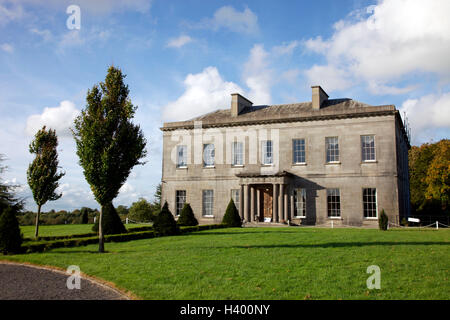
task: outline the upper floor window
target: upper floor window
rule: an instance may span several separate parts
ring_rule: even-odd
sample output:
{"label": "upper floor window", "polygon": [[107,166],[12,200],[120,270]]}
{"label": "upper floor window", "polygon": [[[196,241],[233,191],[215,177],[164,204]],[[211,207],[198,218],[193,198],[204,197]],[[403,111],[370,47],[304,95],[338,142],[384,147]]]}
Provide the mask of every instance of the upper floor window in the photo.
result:
{"label": "upper floor window", "polygon": [[326,161],[329,162],[339,162],[339,148],[338,137],[326,137]]}
{"label": "upper floor window", "polygon": [[267,141],[262,141],[262,164],[267,165],[273,164],[273,145],[272,140],[265,140]]}
{"label": "upper floor window", "polygon": [[364,188],[363,191],[363,209],[364,217],[367,218],[377,218],[377,202],[376,189],[374,188]]}
{"label": "upper floor window", "polygon": [[243,165],[243,143],[241,142],[233,142],[232,145],[232,155],[231,153],[232,160],[232,165],[236,166],[237,165]]}
{"label": "upper floor window", "polygon": [[215,151],[214,144],[204,144],[203,153],[204,166],[207,167],[213,167],[215,163]]}
{"label": "upper floor window", "polygon": [[305,163],[305,140],[303,139],[294,139],[293,142],[293,162],[294,164],[301,163]]}
{"label": "upper floor window", "polygon": [[181,212],[186,202],[186,190],[177,190],[176,193],[176,216],[180,215]]}
{"label": "upper floor window", "polygon": [[203,190],[202,195],[202,215],[205,216],[209,217],[213,216],[213,208],[214,194],[213,190]]}
{"label": "upper floor window", "polygon": [[185,145],[181,145],[177,146],[177,167],[179,168],[188,166],[187,165],[187,146]]}
{"label": "upper floor window", "polygon": [[362,161],[374,161],[376,160],[375,147],[375,139],[374,135],[364,135],[366,136],[361,136],[361,145],[362,157]]}
{"label": "upper floor window", "polygon": [[341,216],[340,205],[340,190],[338,189],[327,189],[327,205],[328,217],[339,217]]}
{"label": "upper floor window", "polygon": [[304,189],[294,189],[294,213],[296,218],[302,217],[302,218],[306,217],[306,190]]}

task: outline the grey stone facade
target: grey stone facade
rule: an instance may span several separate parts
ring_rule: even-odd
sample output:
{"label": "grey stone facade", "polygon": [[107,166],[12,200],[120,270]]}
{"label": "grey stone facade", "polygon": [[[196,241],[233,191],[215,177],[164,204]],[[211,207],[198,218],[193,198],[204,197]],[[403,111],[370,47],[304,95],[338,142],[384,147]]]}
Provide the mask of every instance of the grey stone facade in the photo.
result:
{"label": "grey stone facade", "polygon": [[[409,211],[408,151],[410,144],[398,110],[393,106],[371,106],[349,99],[330,99],[320,87],[314,86],[312,94],[312,102],[282,105],[256,106],[239,94],[232,94],[231,108],[220,110],[186,121],[165,123],[161,129],[163,133],[162,202],[167,201],[172,213],[176,213],[177,195],[185,195],[185,201],[189,203],[200,223],[220,223],[233,192],[239,199],[238,207],[241,217],[246,221],[263,223],[267,221],[317,225],[333,221],[334,225],[376,226],[379,213],[384,209],[391,221],[407,215]],[[362,136],[367,136],[374,140],[373,157],[368,161],[363,161]],[[327,161],[326,140],[329,136],[339,144],[331,146],[338,150],[339,157],[337,161]],[[214,165],[205,166],[204,156],[205,144],[212,144],[208,148],[214,149]],[[304,149],[296,153],[303,160],[298,163],[294,161],[294,139],[300,139]],[[231,150],[239,154],[242,146],[242,165]],[[327,197],[335,192],[330,189],[338,189],[339,198]],[[362,196],[373,191],[375,197]],[[233,142],[241,144],[233,150]],[[179,205],[184,200],[179,198]],[[307,209],[298,211],[300,207]]]}

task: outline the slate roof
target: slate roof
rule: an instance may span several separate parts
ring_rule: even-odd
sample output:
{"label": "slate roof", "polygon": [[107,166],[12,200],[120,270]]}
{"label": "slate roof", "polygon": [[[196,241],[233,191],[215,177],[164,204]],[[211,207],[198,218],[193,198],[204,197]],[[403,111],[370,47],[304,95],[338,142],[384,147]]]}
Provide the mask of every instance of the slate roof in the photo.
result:
{"label": "slate roof", "polygon": [[312,110],[312,102],[307,102],[277,105],[265,105],[245,107],[238,116],[232,116],[230,109],[222,109],[202,115],[186,121],[170,122],[166,122],[161,129],[163,131],[183,128],[188,129],[193,128],[195,121],[202,121],[202,128],[212,127],[235,126],[265,123],[282,122],[306,121],[339,118],[373,116],[399,113],[393,105],[372,106],[352,99],[330,99],[325,101],[319,110]]}

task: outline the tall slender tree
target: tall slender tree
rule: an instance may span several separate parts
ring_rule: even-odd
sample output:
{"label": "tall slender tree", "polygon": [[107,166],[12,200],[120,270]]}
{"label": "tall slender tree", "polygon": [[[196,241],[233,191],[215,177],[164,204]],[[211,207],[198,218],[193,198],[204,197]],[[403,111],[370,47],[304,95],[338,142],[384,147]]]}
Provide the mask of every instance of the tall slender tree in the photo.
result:
{"label": "tall slender tree", "polygon": [[126,180],[131,170],[136,165],[145,163],[139,161],[146,156],[146,141],[140,127],[132,123],[136,108],[131,102],[128,96],[129,92],[128,86],[124,82],[125,76],[119,68],[110,65],[106,76],[105,81],[93,86],[87,93],[87,103],[85,108],[75,120],[74,128],[72,130],[76,143],[79,162],[83,169],[85,177],[90,186],[96,200],[100,204],[99,227],[99,252],[104,252],[104,237],[102,227],[102,212],[104,207],[112,202],[117,195],[120,188]]}
{"label": "tall slender tree", "polygon": [[48,201],[53,201],[59,199],[62,195],[55,192],[56,189],[59,185],[59,180],[66,174],[62,172],[58,173],[58,160],[57,147],[58,143],[55,130],[50,129],[47,131],[45,126],[37,132],[34,139],[29,146],[30,153],[35,154],[35,158],[29,166],[27,173],[27,180],[33,194],[33,197],[38,207],[35,226],[35,237],[38,238],[39,228],[39,220],[42,206]]}

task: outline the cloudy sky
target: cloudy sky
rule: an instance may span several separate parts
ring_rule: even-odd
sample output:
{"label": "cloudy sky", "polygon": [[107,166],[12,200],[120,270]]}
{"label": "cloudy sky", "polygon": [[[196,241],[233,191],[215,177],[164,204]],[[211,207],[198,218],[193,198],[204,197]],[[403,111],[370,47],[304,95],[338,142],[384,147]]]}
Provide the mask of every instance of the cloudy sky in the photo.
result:
{"label": "cloudy sky", "polygon": [[[59,137],[60,164],[66,174],[61,180],[62,199],[44,205],[43,209],[70,210],[84,206],[97,207],[78,162],[74,142],[69,130],[74,118],[84,106],[87,89],[104,79],[108,66],[112,64],[121,68],[127,76],[132,102],[139,107],[134,121],[140,124],[148,141],[148,154],[145,165],[135,167],[114,204],[129,205],[141,196],[151,200],[156,186],[161,178],[161,133],[159,128],[164,121],[183,120],[206,112],[229,107],[231,93],[240,92],[257,104],[278,104],[311,100],[310,85],[321,85],[332,98],[349,97],[372,105],[394,104],[408,115],[412,130],[412,143],[417,144],[449,137],[450,125],[450,0],[384,0],[256,1],[156,0],[151,1],[87,0],[0,0],[0,154],[6,155],[9,171],[2,177],[7,183],[20,184],[19,194],[27,199],[27,209],[36,209],[26,182],[26,170],[32,158],[27,148],[35,132],[44,124],[55,129]],[[70,4],[78,4],[81,15],[80,29],[69,29],[67,23],[72,11],[66,12]]]}

